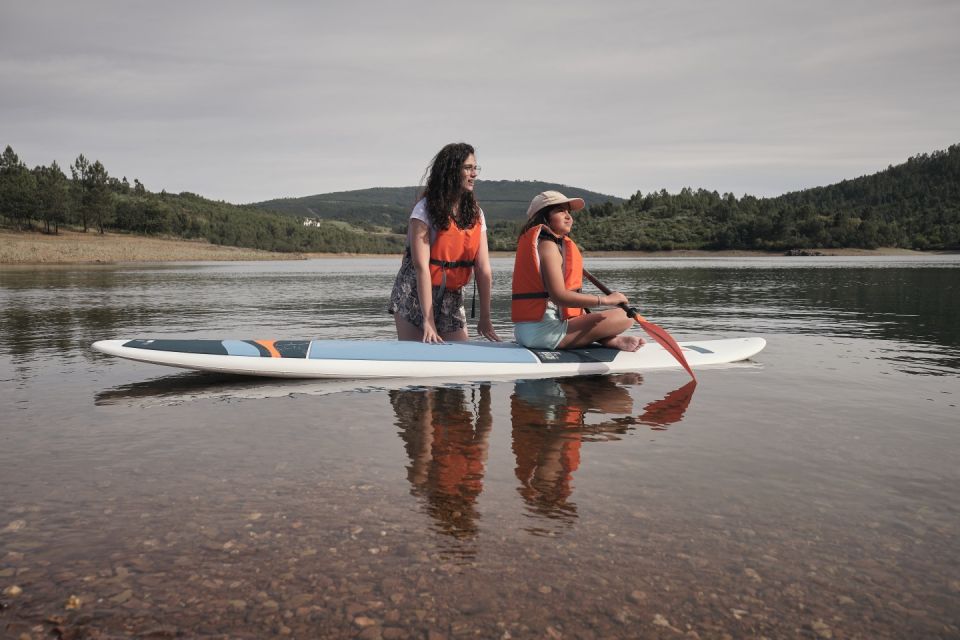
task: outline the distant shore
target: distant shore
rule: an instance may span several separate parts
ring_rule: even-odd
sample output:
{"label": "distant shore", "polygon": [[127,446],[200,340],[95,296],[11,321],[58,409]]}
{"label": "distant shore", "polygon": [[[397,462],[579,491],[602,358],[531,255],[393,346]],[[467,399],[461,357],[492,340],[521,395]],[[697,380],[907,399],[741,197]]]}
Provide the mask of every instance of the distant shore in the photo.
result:
{"label": "distant shore", "polygon": [[[234,247],[213,245],[205,241],[154,238],[124,234],[65,231],[56,236],[32,232],[5,231],[0,231],[0,266],[23,265],[89,265],[134,262],[250,261],[257,260],[291,260],[353,256],[358,254],[312,253],[281,253]],[[620,257],[684,258],[693,257],[767,257],[782,256],[783,252],[771,252],[728,250],[723,251],[678,250],[651,252],[588,252],[593,256]],[[871,249],[819,249],[823,255],[842,256],[922,255],[926,252],[892,248]],[[396,255],[366,254],[362,257],[396,258]],[[496,257],[513,256],[511,252],[493,252]]]}
{"label": "distant shore", "polygon": [[0,234],[0,265],[37,265],[106,264],[130,262],[228,261],[303,259],[303,254],[280,253],[235,247],[214,245],[204,241],[156,238],[124,234],[66,231],[61,231],[58,235],[44,234],[36,232],[18,232],[3,230]]}

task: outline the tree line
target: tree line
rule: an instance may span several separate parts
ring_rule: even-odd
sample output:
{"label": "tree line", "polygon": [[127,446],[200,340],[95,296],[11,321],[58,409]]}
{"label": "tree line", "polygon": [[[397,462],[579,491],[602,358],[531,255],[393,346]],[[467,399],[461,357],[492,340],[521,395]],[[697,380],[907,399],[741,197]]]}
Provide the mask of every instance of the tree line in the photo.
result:
{"label": "tree line", "polygon": [[90,161],[81,153],[69,168],[69,178],[56,162],[29,169],[8,144],[0,159],[0,223],[9,228],[24,230],[40,229],[47,233],[59,233],[61,227],[103,233],[107,231],[189,239],[205,239],[214,244],[287,252],[395,253],[403,249],[404,237],[394,234],[365,232],[337,221],[320,221],[316,226],[304,226],[300,220],[247,207],[209,200],[188,192],[177,194],[151,192],[136,178],[131,186],[127,178],[111,177],[100,161]]}
{"label": "tree line", "polygon": [[[917,249],[960,249],[960,144],[944,150],[910,157],[906,162],[877,173],[826,186],[766,198],[686,188],[673,195],[666,191],[637,193],[625,201],[595,203],[577,215],[573,236],[585,250],[611,250],[738,249],[776,251],[807,249],[899,247]],[[397,253],[404,248],[404,228],[384,232],[338,220],[316,220],[316,226],[304,226],[301,219],[260,209],[207,200],[191,193],[150,193],[140,181],[112,178],[99,161],[91,162],[81,154],[69,168],[69,179],[55,162],[29,170],[8,145],[0,160],[0,223],[19,229],[41,228],[55,234],[63,224],[79,229],[207,239],[211,243],[287,252]],[[519,209],[514,219],[488,219],[490,248],[513,252],[524,214]]]}
{"label": "tree line", "polygon": [[[897,247],[924,250],[960,249],[960,145],[952,145],[947,150],[911,157],[907,162],[868,176],[771,198],[762,198],[686,188],[675,194],[665,192],[637,193],[621,204],[597,204],[576,215],[573,237],[586,250],[620,250],[731,249],[777,251],[808,249]],[[513,250],[522,221],[493,223],[490,244],[496,250]]]}

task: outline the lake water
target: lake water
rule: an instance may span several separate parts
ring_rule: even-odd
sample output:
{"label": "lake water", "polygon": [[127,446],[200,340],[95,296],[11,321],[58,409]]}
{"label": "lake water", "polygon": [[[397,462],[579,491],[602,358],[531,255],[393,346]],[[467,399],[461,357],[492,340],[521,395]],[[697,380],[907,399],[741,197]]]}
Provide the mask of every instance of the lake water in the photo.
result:
{"label": "lake water", "polygon": [[[295,262],[0,269],[0,637],[162,637],[563,638],[660,637],[960,638],[960,255],[917,258],[589,259],[596,277],[631,296],[649,318],[682,340],[763,335],[769,346],[750,362],[700,370],[695,389],[680,369],[632,375],[536,381],[425,382],[420,384],[236,379],[130,362],[94,353],[89,345],[97,339],[128,337],[347,338],[390,339],[395,334],[384,308],[398,259],[329,259]],[[508,337],[510,259],[495,259],[495,325]]]}

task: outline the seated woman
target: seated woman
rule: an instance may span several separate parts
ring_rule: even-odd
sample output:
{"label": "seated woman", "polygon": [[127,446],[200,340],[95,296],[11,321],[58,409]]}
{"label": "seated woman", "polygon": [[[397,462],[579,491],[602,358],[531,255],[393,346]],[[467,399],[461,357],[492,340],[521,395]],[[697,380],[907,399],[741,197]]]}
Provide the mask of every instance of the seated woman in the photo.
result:
{"label": "seated woman", "polygon": [[534,197],[527,211],[528,220],[519,236],[513,275],[511,316],[514,323],[516,341],[525,347],[543,349],[566,349],[582,347],[597,341],[604,346],[625,351],[636,351],[645,342],[639,336],[620,335],[634,325],[634,319],[618,308],[592,313],[583,313],[586,307],[628,304],[625,294],[616,291],[606,296],[580,293],[583,274],[582,254],[569,236],[573,223],[572,212],[584,208],[584,201],[579,198],[568,198],[556,191],[546,191]]}

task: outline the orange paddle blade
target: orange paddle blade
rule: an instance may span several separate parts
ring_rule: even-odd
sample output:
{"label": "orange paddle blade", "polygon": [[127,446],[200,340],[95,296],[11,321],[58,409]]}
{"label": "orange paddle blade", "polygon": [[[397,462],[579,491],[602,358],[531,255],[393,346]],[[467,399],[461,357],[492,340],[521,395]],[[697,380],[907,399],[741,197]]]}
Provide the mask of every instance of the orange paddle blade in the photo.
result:
{"label": "orange paddle blade", "polygon": [[[695,382],[696,378],[683,353],[682,349],[667,331],[655,324],[647,320],[633,309],[624,305],[620,305],[628,315],[632,316],[648,334],[674,357],[692,377]],[[607,295],[611,293],[610,289],[596,278],[587,270],[583,268],[583,275],[601,291]]]}
{"label": "orange paddle blade", "polygon": [[634,318],[647,333],[657,342],[673,355],[694,380],[696,382],[696,377],[686,359],[679,344],[675,340],[666,330],[654,323],[644,319],[638,314],[634,314]]}

